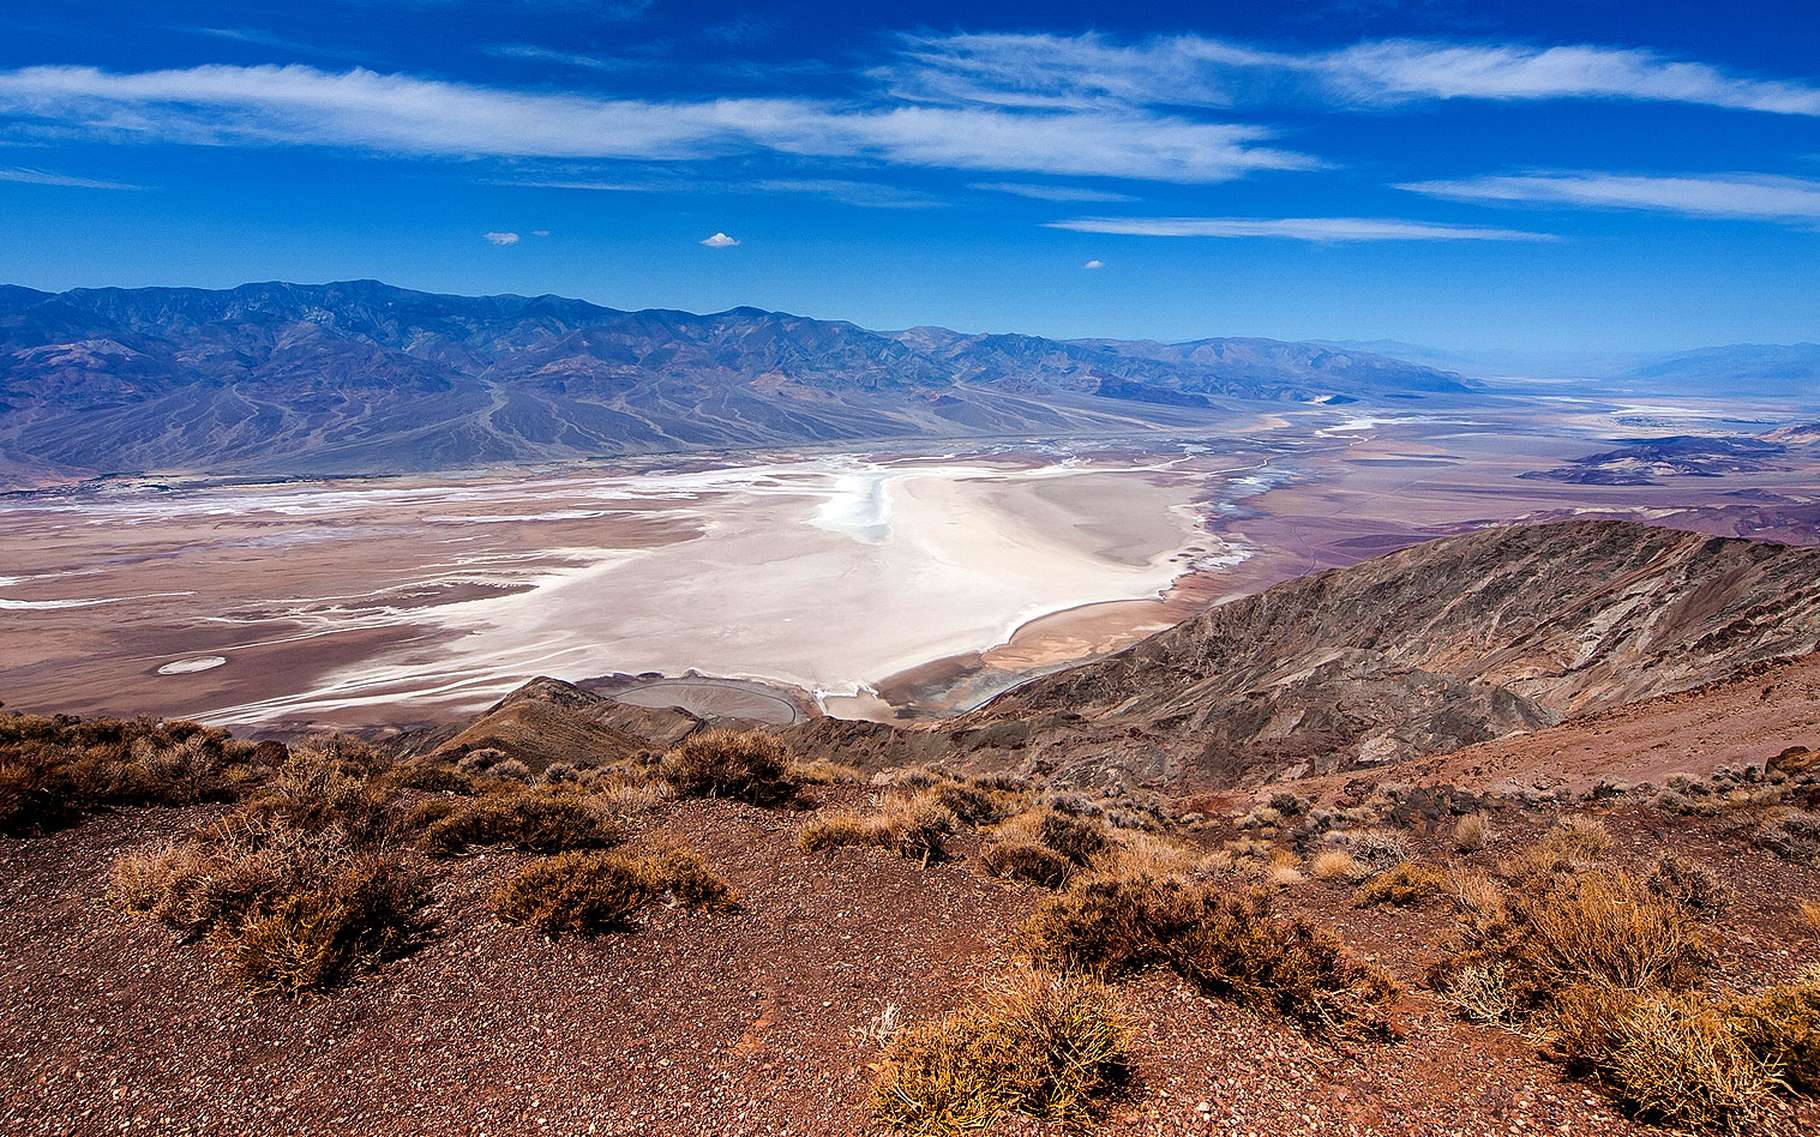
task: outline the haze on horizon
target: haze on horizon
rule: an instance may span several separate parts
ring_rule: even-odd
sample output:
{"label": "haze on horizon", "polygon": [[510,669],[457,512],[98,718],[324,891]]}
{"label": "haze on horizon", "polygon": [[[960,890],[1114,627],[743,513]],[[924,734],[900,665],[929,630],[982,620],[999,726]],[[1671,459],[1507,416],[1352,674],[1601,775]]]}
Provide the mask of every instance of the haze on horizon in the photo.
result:
{"label": "haze on horizon", "polygon": [[52,13],[18,8],[0,17],[0,209],[8,219],[4,281],[43,289],[375,278],[436,292],[566,294],[625,309],[767,307],[887,329],[922,324],[1060,336],[1394,340],[1464,349],[1639,351],[1820,339],[1820,79],[1812,71],[1820,14],[1792,0],[1724,12],[1694,4],[1327,4],[1201,12],[1107,11],[1086,4],[923,6],[915,23],[821,4],[774,11],[723,3],[387,0],[369,5],[73,0]]}

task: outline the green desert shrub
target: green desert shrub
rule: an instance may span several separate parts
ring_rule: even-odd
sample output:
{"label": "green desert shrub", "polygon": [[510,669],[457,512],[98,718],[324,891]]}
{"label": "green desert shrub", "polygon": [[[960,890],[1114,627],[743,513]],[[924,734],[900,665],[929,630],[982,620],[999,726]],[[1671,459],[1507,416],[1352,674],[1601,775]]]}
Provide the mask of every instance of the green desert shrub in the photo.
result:
{"label": "green desert shrub", "polygon": [[986,1129],[1002,1113],[1013,1112],[1076,1130],[1088,1127],[1129,1078],[1128,1031],[1118,1015],[1114,993],[1092,979],[1027,971],[1016,974],[986,994],[980,1004],[938,1022],[901,1032],[890,1049],[874,1097],[874,1113],[887,1124],[914,1135],[948,1135]]}

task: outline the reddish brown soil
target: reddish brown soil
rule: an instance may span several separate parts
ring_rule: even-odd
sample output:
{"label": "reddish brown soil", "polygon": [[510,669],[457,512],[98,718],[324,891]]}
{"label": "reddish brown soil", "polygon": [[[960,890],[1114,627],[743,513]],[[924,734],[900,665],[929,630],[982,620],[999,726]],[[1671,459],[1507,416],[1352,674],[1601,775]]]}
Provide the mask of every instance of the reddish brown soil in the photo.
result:
{"label": "reddish brown soil", "polygon": [[[123,917],[100,900],[107,865],[118,852],[183,831],[206,811],[127,811],[43,838],[0,842],[5,871],[0,908],[0,1129],[9,1134],[144,1132],[198,1134],[842,1134],[871,1132],[866,1106],[879,1051],[855,1035],[889,1003],[917,1022],[961,1006],[978,984],[1009,964],[1012,929],[1043,895],[1032,888],[984,879],[968,859],[926,868],[876,849],[802,856],[792,840],[805,814],[719,802],[664,805],[640,822],[633,846],[671,836],[695,844],[740,890],[742,910],[725,916],[657,909],[632,933],[554,942],[492,920],[485,899],[522,857],[481,855],[438,869],[437,933],[421,951],[306,1007],[246,996],[226,978],[210,945],[175,945],[167,931]],[[1309,881],[1286,890],[1283,902],[1327,921],[1411,988],[1396,1010],[1404,1041],[1337,1046],[1311,1041],[1285,1023],[1204,998],[1164,973],[1123,985],[1121,1000],[1135,1032],[1135,1084],[1101,1129],[1105,1134],[1210,1133],[1267,1137],[1314,1134],[1638,1133],[1589,1088],[1566,1081],[1518,1035],[1458,1022],[1419,988],[1451,925],[1444,906],[1370,911],[1350,907],[1347,888]],[[1743,894],[1738,910],[1716,933],[1728,983],[1791,975],[1820,956],[1813,931],[1799,931],[1793,898],[1820,895],[1820,871],[1791,867],[1724,835],[1722,822],[1672,820],[1635,805],[1609,818],[1623,850],[1645,860],[1669,841],[1715,865]],[[1546,815],[1510,808],[1494,818],[1494,844],[1468,860],[1488,865],[1546,824]],[[863,789],[816,789],[823,802],[858,803]],[[1416,835],[1423,852],[1445,856],[1439,832]],[[1033,1123],[1005,1119],[1003,1133],[1042,1133]]]}

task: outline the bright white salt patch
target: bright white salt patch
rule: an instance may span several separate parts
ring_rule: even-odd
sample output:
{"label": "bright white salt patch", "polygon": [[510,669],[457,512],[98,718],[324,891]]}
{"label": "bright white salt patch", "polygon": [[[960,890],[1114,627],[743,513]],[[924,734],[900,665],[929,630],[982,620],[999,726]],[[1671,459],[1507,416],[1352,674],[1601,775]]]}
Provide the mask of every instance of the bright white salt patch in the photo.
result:
{"label": "bright white salt patch", "polygon": [[167,663],[157,668],[157,674],[164,675],[186,674],[210,670],[227,664],[227,659],[216,655],[177,660]]}

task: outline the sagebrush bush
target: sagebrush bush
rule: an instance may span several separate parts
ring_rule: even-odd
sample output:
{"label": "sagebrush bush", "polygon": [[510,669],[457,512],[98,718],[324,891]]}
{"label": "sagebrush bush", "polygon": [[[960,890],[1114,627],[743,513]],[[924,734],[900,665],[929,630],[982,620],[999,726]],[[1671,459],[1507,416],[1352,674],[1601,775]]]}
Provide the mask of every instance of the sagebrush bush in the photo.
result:
{"label": "sagebrush bush", "polygon": [[958,1134],[987,1128],[1001,1112],[1016,1112],[1073,1130],[1088,1126],[1129,1078],[1128,1031],[1119,1018],[1114,995],[1102,985],[1084,977],[1021,972],[987,993],[981,1005],[934,1023],[900,1032],[890,1049],[874,1097],[875,1114],[887,1124],[916,1135]]}
{"label": "sagebrush bush", "polygon": [[1709,868],[1671,853],[1662,857],[1646,883],[1652,894],[1686,908],[1705,920],[1715,920],[1728,910],[1736,896]]}
{"label": "sagebrush bush", "polygon": [[1446,876],[1433,867],[1406,861],[1369,879],[1354,894],[1352,901],[1358,907],[1390,906],[1403,907],[1415,905],[1439,896],[1446,890]]}
{"label": "sagebrush bush", "polygon": [[1352,835],[1345,849],[1358,861],[1374,872],[1381,872],[1409,859],[1412,854],[1408,839],[1403,835],[1394,831],[1382,829],[1370,829]]}
{"label": "sagebrush bush", "polygon": [[665,895],[678,905],[695,911],[720,910],[733,907],[737,899],[731,887],[693,851],[667,847],[645,856],[573,850],[531,863],[520,870],[493,896],[493,909],[502,922],[525,926],[551,936],[566,934],[591,935],[625,928],[636,911]]}
{"label": "sagebrush bush", "polygon": [[1796,1092],[1820,1096],[1820,967],[1815,967],[1796,983],[1772,987],[1756,995],[1734,1000],[1727,1010],[1743,1044],[1768,1067],[1779,1072],[1783,1081]]}
{"label": "sagebrush bush", "polygon": [[1820,866],[1820,812],[1800,809],[1779,809],[1762,824],[1756,835],[1756,842],[1782,859],[1805,865]]}
{"label": "sagebrush bush", "polygon": [[1316,854],[1310,861],[1310,872],[1317,880],[1330,881],[1358,881],[1370,875],[1370,870],[1350,854],[1340,849],[1329,849]]}
{"label": "sagebrush bush", "polygon": [[679,797],[731,798],[759,805],[775,804],[790,799],[797,790],[790,772],[794,757],[781,740],[766,732],[715,728],[690,735],[664,757],[661,774]]}
{"label": "sagebrush bush", "polygon": [[805,852],[855,845],[868,845],[892,849],[905,857],[927,864],[947,857],[946,838],[958,829],[958,821],[934,790],[926,790],[907,796],[890,797],[876,814],[864,815],[845,810],[829,811],[808,821],[798,833],[798,846]]}
{"label": "sagebrush bush", "polygon": [[1019,880],[1049,888],[1058,888],[1065,884],[1074,873],[1076,866],[1066,857],[1050,848],[1028,841],[995,841],[984,848],[980,855],[981,866],[991,876]]}
{"label": "sagebrush bush", "polygon": [[182,721],[95,719],[8,714],[0,716],[0,833],[29,834],[60,827],[102,807],[133,805],[180,805],[233,799],[240,784],[251,777],[252,744],[237,741],[225,732]]}
{"label": "sagebrush bush", "polygon": [[1549,1038],[1555,1054],[1573,1073],[1595,1079],[1626,1111],[1643,1120],[1685,1129],[1740,1132],[1750,1130],[1768,1106],[1775,1076],[1745,1045],[1721,1012],[1704,1000],[1686,994],[1656,991],[1641,993],[1597,986],[1578,986],[1561,993],[1554,1006]]}
{"label": "sagebrush bush", "polygon": [[243,982],[254,994],[276,994],[297,1001],[340,983],[346,976],[402,954],[415,944],[424,927],[420,912],[427,902],[427,888],[421,875],[408,867],[397,854],[363,854],[343,864],[319,887],[286,893],[249,913],[232,936],[230,951],[233,967]]}
{"label": "sagebrush bush", "polygon": [[612,820],[584,800],[543,792],[529,791],[508,796],[450,802],[445,798],[418,812],[414,820],[423,825],[423,845],[435,856],[451,856],[477,847],[498,846],[527,852],[552,853],[572,850],[611,848],[623,839],[619,828]]}
{"label": "sagebrush bush", "polygon": [[1064,893],[1043,903],[1019,933],[1026,951],[1041,965],[1116,977],[1154,965],[1167,965],[1206,991],[1247,1006],[1273,1009],[1311,1030],[1380,1029],[1380,1008],[1396,991],[1383,972],[1352,959],[1335,936],[1299,917],[1277,917],[1264,894],[1240,895],[1174,878],[1097,876],[1080,879]]}

